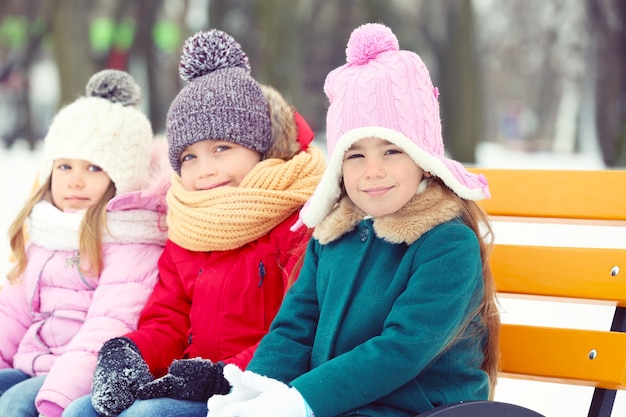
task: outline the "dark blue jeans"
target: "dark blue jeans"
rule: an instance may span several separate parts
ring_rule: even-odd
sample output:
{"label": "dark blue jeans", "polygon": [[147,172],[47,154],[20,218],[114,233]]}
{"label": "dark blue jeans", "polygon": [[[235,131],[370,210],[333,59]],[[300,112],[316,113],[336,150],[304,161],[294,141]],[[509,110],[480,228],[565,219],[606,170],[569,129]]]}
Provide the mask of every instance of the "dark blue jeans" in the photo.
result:
{"label": "dark blue jeans", "polygon": [[35,406],[35,399],[42,385],[45,380],[45,376],[32,377],[17,369],[4,369],[0,371],[0,416],[23,417],[38,417],[39,414]]}
{"label": "dark blue jeans", "polygon": [[[192,401],[176,400],[169,398],[158,398],[147,400],[137,400],[127,409],[120,414],[119,417],[143,417],[148,416],[171,417],[206,417],[208,411],[206,402],[198,402]],[[94,409],[91,404],[91,396],[85,396],[74,401],[67,407],[62,415],[64,417],[100,417]]]}

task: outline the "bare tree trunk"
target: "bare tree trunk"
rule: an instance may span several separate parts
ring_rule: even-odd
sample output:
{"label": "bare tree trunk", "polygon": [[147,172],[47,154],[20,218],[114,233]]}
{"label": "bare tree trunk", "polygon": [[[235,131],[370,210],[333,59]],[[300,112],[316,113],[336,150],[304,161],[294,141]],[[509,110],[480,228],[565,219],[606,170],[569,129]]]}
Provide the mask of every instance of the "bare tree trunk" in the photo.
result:
{"label": "bare tree trunk", "polygon": [[562,94],[560,87],[560,78],[563,76],[557,72],[550,61],[552,56],[557,35],[554,30],[550,30],[546,37],[546,44],[543,49],[542,67],[538,72],[541,76],[536,81],[526,88],[532,89],[532,107],[538,116],[537,120],[538,124],[534,133],[529,138],[530,141],[535,143],[530,144],[533,148],[538,148],[545,147],[545,143],[550,143],[551,149],[555,128],[555,121],[558,105],[558,99]]}
{"label": "bare tree trunk", "polygon": [[142,93],[143,100],[148,99],[148,116],[152,123],[154,131],[158,131],[162,129],[164,125],[165,114],[169,105],[163,97],[163,92],[160,86],[163,84],[159,78],[158,65],[156,58],[155,44],[153,43],[152,33],[159,11],[162,5],[162,1],[158,0],[140,0],[136,2],[136,11],[137,32],[135,41],[133,47],[133,53],[142,57],[141,61],[144,62],[147,80],[148,90]]}
{"label": "bare tree trunk", "polygon": [[61,106],[76,99],[79,95],[83,94],[85,86],[89,78],[95,71],[95,64],[91,56],[89,40],[88,19],[90,2],[86,2],[82,0],[52,0],[51,4],[52,16],[52,32],[54,48],[54,52],[59,70],[60,84],[60,94]]}
{"label": "bare tree trunk", "polygon": [[[25,118],[24,132],[22,132],[28,143],[31,149],[34,149],[37,139],[33,127],[33,123],[31,109],[31,104],[29,92],[30,86],[23,91],[23,108],[21,111]],[[32,64],[34,56],[39,49],[44,33],[44,29],[43,27],[39,33],[30,33],[25,53],[23,58],[22,65],[24,73],[28,73]],[[37,4],[33,4],[33,1],[29,1],[28,4],[27,14],[29,23],[29,27],[33,27],[33,23],[40,14],[36,12],[40,9]],[[46,9],[44,5],[42,9]]]}
{"label": "bare tree trunk", "polygon": [[[13,71],[19,71],[24,81],[23,88],[16,93],[18,96],[15,102],[17,108],[18,120],[15,131],[9,133],[5,139],[9,147],[18,139],[25,139],[28,143],[31,149],[35,147],[38,137],[33,125],[30,96],[30,86],[28,82],[28,74],[35,57],[40,48],[43,39],[49,29],[50,22],[47,18],[47,3],[42,4],[34,0],[29,0],[23,7],[28,23],[28,39],[23,52],[17,55],[9,62],[0,66],[0,81],[10,76]],[[39,19],[43,20],[40,25],[33,24]]]}
{"label": "bare tree trunk", "polygon": [[440,100],[443,128],[444,141],[448,152],[457,160],[470,163],[475,162],[475,152],[476,144],[481,140],[482,130],[483,113],[481,105],[478,68],[478,64],[475,51],[474,28],[474,19],[471,0],[448,0],[444,9],[447,32],[442,44],[437,50],[439,55],[439,72],[441,84],[440,88],[442,93]]}
{"label": "bare tree trunk", "polygon": [[230,3],[228,0],[209,0],[209,24],[210,28],[222,28],[222,23],[225,19],[226,14]]}
{"label": "bare tree trunk", "polygon": [[256,14],[258,18],[259,30],[261,37],[261,50],[264,56],[258,61],[259,78],[270,84],[283,93],[289,101],[293,103],[294,97],[299,95],[301,87],[302,69],[301,62],[300,35],[298,28],[298,9],[301,1],[297,0],[286,2],[282,0],[267,0],[256,3]]}
{"label": "bare tree trunk", "polygon": [[596,96],[596,121],[599,140],[604,162],[609,167],[626,166],[626,3],[622,0],[587,0],[587,6],[589,21],[594,37],[594,47],[596,71],[597,76],[595,84]]}
{"label": "bare tree trunk", "polygon": [[326,31],[319,30],[319,23],[324,6],[327,2],[323,0],[311,0],[310,7],[307,11],[307,16],[301,21],[302,43],[299,47],[306,50],[302,55],[302,66],[303,72],[302,95],[298,98],[297,105],[314,131],[319,132],[323,131],[325,126],[326,99],[322,91],[324,81],[327,74],[331,69],[326,58],[330,51],[322,40],[324,36],[332,35]]}

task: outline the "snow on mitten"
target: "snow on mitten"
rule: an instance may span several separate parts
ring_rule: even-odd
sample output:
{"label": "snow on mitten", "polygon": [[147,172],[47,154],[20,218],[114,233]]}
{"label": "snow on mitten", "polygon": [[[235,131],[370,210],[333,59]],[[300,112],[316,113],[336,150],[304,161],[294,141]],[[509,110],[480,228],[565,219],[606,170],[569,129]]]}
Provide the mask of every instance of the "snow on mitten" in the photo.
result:
{"label": "snow on mitten", "polygon": [[105,342],[98,355],[93,380],[91,396],[92,407],[101,415],[108,417],[116,416],[134,403],[138,390],[141,386],[153,380],[152,376],[147,365],[143,359],[138,348],[132,340],[124,337],[118,337]]}
{"label": "snow on mitten", "polygon": [[143,400],[155,398],[166,397],[182,400],[201,401],[206,401],[215,394],[227,394],[230,390],[230,383],[224,378],[223,371],[224,364],[220,363],[214,363],[207,359],[198,358],[174,360],[169,369],[168,374],[140,387],[136,397]]}

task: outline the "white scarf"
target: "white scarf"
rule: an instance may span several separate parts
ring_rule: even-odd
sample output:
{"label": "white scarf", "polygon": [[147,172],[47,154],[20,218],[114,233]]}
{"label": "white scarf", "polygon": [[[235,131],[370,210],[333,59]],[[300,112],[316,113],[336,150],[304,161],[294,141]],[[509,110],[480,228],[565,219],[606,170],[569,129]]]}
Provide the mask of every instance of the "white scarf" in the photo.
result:
{"label": "white scarf", "polygon": [[[85,211],[69,213],[61,211],[52,204],[46,201],[40,201],[34,206],[30,216],[30,220],[28,232],[32,243],[50,250],[77,250],[79,245],[79,230]],[[103,228],[103,243],[114,243],[123,244],[136,243],[164,245],[167,238],[167,233],[165,223],[165,215],[151,210],[134,209],[119,211],[107,212],[107,228]]]}

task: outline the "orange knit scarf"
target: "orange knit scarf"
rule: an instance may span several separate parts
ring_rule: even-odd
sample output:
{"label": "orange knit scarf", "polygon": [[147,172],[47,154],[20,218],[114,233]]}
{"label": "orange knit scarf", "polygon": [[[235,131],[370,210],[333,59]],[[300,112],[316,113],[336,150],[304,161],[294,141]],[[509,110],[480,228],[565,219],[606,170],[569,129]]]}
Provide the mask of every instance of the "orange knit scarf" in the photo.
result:
{"label": "orange knit scarf", "polygon": [[265,235],[297,210],[310,198],[326,166],[324,157],[320,150],[310,145],[306,152],[301,152],[288,161],[274,158],[261,161],[246,176],[238,187],[221,187],[204,191],[185,191],[179,175],[173,174],[171,185],[166,197],[168,206],[167,220],[169,239],[180,246],[192,251],[220,251],[238,248]]}

